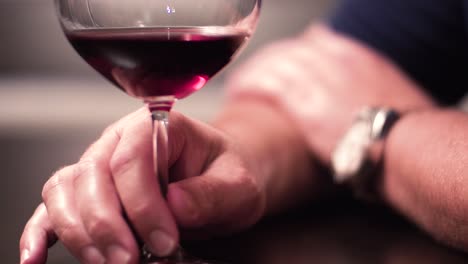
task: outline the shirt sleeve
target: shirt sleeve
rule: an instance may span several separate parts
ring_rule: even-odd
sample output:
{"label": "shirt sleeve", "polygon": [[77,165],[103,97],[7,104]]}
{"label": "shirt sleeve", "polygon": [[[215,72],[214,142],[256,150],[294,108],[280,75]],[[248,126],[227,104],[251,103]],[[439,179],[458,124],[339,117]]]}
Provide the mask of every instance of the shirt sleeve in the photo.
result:
{"label": "shirt sleeve", "polygon": [[442,104],[455,104],[468,90],[468,51],[467,30],[466,26],[468,14],[468,1],[460,0],[340,0],[328,22],[335,30],[358,40],[366,44],[389,58],[411,77],[422,86],[435,98]]}

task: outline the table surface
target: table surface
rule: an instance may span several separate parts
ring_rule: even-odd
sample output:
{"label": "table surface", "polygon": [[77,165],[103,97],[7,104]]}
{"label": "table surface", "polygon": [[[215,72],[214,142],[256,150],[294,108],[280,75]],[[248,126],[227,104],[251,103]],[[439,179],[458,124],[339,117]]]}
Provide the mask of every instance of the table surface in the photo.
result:
{"label": "table surface", "polygon": [[[468,255],[459,251],[447,247],[438,243],[410,223],[390,210],[385,208],[366,205],[353,201],[329,201],[314,205],[264,220],[252,228],[242,233],[223,238],[218,238],[206,241],[183,242],[183,247],[191,254],[215,264],[306,264],[312,263],[327,264],[414,264],[418,263],[431,264],[457,264],[468,263]],[[77,263],[71,256],[63,254],[48,262],[52,264],[71,263]]]}
{"label": "table surface", "polygon": [[446,247],[438,243],[401,217],[390,210],[380,206],[368,205],[353,201],[338,200],[325,202],[311,205],[293,212],[265,220],[249,231],[227,238],[204,242],[198,242],[186,245],[189,251],[196,255],[226,263],[266,263],[270,264],[291,263],[351,263],[382,263],[389,264],[422,263],[428,264],[445,263],[468,263],[468,255]]}

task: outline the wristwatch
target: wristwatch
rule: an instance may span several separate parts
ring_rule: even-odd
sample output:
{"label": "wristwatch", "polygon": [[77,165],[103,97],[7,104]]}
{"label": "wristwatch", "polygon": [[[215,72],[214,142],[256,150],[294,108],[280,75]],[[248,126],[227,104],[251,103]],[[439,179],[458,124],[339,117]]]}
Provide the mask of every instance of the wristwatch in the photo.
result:
{"label": "wristwatch", "polygon": [[383,154],[384,146],[384,139],[392,127],[399,118],[399,114],[394,110],[389,108],[369,107],[365,107],[358,114],[352,125],[339,142],[332,154],[331,163],[335,182],[339,184],[349,184],[357,197],[366,199],[373,195],[373,184],[378,176]]}

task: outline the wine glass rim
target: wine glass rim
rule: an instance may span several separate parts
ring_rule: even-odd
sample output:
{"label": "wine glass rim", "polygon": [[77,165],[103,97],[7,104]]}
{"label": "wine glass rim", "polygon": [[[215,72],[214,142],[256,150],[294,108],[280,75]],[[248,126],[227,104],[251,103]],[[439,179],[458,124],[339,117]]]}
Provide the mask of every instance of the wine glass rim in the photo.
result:
{"label": "wine glass rim", "polygon": [[63,28],[69,34],[91,32],[100,32],[105,31],[110,33],[117,34],[120,32],[124,33],[130,31],[135,34],[143,34],[155,32],[162,33],[166,32],[169,33],[178,33],[185,34],[196,33],[206,35],[244,35],[249,36],[252,34],[252,30],[248,30],[244,28],[227,27],[219,26],[144,26],[140,27],[97,27],[75,28]]}

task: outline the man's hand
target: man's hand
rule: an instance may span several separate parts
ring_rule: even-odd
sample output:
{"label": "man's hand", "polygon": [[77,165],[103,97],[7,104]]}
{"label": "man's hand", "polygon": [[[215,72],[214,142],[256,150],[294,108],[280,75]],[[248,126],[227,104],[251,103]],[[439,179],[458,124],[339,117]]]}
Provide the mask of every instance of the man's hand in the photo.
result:
{"label": "man's hand", "polygon": [[402,112],[417,109],[432,107],[434,102],[413,82],[401,71],[386,58],[360,43],[337,33],[323,25],[314,25],[300,36],[272,44],[255,55],[242,67],[232,75],[228,83],[229,92],[234,99],[254,96],[265,97],[289,114],[305,135],[310,147],[324,163],[328,163],[333,149],[353,120],[356,113],[364,106],[387,106]]}
{"label": "man's hand", "polygon": [[129,115],[108,128],[96,142],[87,150],[78,163],[66,167],[55,173],[45,185],[43,191],[44,203],[40,205],[26,226],[20,244],[22,263],[45,263],[47,256],[47,247],[53,245],[58,238],[77,259],[84,263],[138,263],[139,249],[134,234],[143,240],[156,255],[169,255],[179,242],[179,226],[191,236],[207,236],[231,232],[250,226],[264,214],[264,189],[259,183],[259,173],[254,159],[240,149],[236,142],[219,130],[175,113],[171,113],[170,138],[170,182],[166,202],[153,172],[152,161],[151,125],[149,113],[145,108]]}

